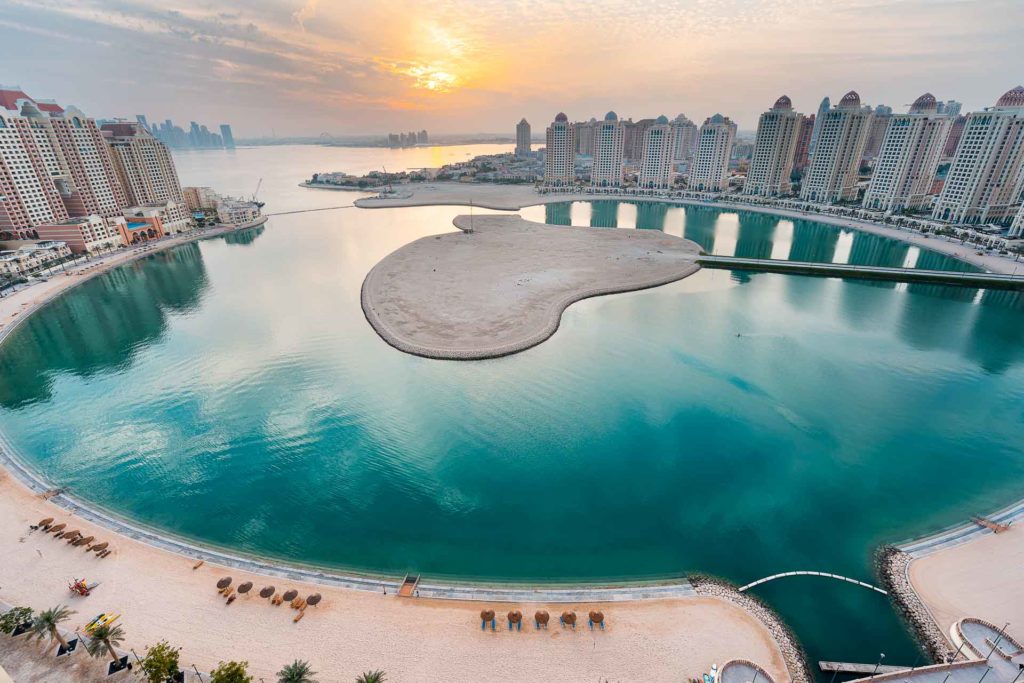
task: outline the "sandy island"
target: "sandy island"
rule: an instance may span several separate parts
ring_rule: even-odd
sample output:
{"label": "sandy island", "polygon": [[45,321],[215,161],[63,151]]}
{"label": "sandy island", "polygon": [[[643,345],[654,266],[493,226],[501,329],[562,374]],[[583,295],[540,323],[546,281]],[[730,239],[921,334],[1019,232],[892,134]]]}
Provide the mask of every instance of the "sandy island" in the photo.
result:
{"label": "sandy island", "polygon": [[679,280],[700,270],[696,261],[701,249],[696,243],[656,231],[634,231],[579,227],[552,227],[509,215],[463,216],[454,219],[460,232],[425,237],[404,246],[381,260],[368,274],[362,286],[362,305],[368,321],[386,342],[407,353],[434,358],[464,360],[497,357],[522,351],[547,339],[557,330],[562,312],[572,303],[589,297],[648,288]]}
{"label": "sandy island", "polygon": [[532,185],[515,185],[448,182],[433,182],[403,186],[400,196],[381,199],[374,196],[357,199],[354,204],[361,208],[378,208],[444,205],[473,205],[490,209],[515,211],[527,206],[560,202],[595,201],[657,202],[683,206],[699,206],[727,211],[743,211],[770,215],[791,220],[806,220],[883,236],[956,258],[991,272],[1007,274],[1024,271],[1024,266],[1010,258],[993,254],[979,254],[968,245],[934,236],[926,236],[916,231],[900,229],[869,221],[772,207],[730,202],[726,199],[711,202],[692,199],[576,193],[539,194]]}

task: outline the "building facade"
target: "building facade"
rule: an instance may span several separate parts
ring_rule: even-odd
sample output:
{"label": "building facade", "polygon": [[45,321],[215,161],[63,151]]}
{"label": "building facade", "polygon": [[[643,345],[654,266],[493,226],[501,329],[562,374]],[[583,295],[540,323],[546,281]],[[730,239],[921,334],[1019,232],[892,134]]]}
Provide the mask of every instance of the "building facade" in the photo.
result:
{"label": "building facade", "polygon": [[830,97],[824,97],[820,104],[815,116],[814,126],[813,127],[809,144],[809,155],[813,156],[816,147],[821,125],[823,121],[824,114],[831,109]]}
{"label": "building facade", "polygon": [[935,219],[960,224],[985,224],[1010,225],[1019,211],[1024,183],[1022,172],[1024,165],[1024,87],[1018,86],[1004,94],[993,107],[968,114],[961,139],[941,193],[931,215]]}
{"label": "building facade", "polygon": [[546,141],[544,183],[550,186],[566,186],[575,184],[575,151],[576,147],[575,130],[564,113],[559,113],[546,131]]}
{"label": "building facade", "polygon": [[699,191],[721,191],[727,188],[728,165],[738,126],[729,119],[717,113],[705,120],[699,131],[697,149],[689,171],[689,188]]}
{"label": "building facade", "polygon": [[942,152],[952,121],[950,117],[938,113],[937,101],[929,92],[916,99],[907,114],[893,115],[888,123],[887,132],[880,147],[869,186],[864,198],[863,207],[893,213],[909,209],[919,209],[925,206],[929,198]]}
{"label": "building facade", "polygon": [[822,114],[817,122],[818,136],[808,169],[801,183],[800,197],[809,202],[829,203],[856,200],[858,192],[857,186],[860,165],[873,113],[868,109],[862,108],[859,95],[853,90],[845,95],[837,106]]}
{"label": "building facade", "polygon": [[792,187],[791,178],[795,156],[804,118],[802,114],[793,111],[792,102],[788,96],[783,95],[776,101],[771,109],[760,116],[753,152],[743,191],[746,195],[773,196],[790,193]]}
{"label": "building facade", "polygon": [[673,175],[673,158],[675,147],[674,130],[667,117],[663,115],[658,117],[651,125],[646,128],[642,146],[640,171],[637,182],[639,187],[647,189],[666,189],[672,186]]}
{"label": "building facade", "polygon": [[15,250],[0,251],[0,274],[9,278],[27,275],[47,267],[70,256],[71,252],[67,245],[62,242],[44,241],[36,244],[27,245]]}
{"label": "building facade", "polygon": [[117,122],[103,125],[102,130],[111,135],[108,139],[115,160],[118,173],[127,195],[128,203],[135,206],[161,202],[185,203],[176,168],[168,148],[136,122]]}
{"label": "building facade", "polygon": [[72,252],[93,254],[118,248],[124,244],[122,235],[121,224],[125,223],[125,219],[120,216],[108,218],[93,215],[84,217],[71,218],[61,223],[40,225],[37,229],[40,239],[64,242]]}
{"label": "building facade", "polygon": [[679,114],[672,122],[675,144],[673,154],[673,163],[678,164],[691,162],[696,151],[699,128],[683,114]]}
{"label": "building facade", "polygon": [[892,108],[882,105],[878,105],[875,110],[869,126],[867,139],[863,155],[864,160],[874,160],[878,156],[892,116]]}
{"label": "building facade", "polygon": [[815,113],[810,115],[802,117],[800,127],[797,138],[796,148],[794,152],[793,167],[794,171],[802,174],[809,164],[810,154],[810,141],[814,128],[816,117]]}
{"label": "building facade", "polygon": [[516,125],[516,140],[515,155],[521,157],[529,155],[531,152],[532,141],[531,143],[531,128],[529,122],[523,117],[520,122]]}
{"label": "building facade", "polygon": [[593,136],[593,161],[591,173],[591,185],[599,187],[617,187],[622,185],[623,175],[624,128],[614,111],[610,111],[595,128]]}
{"label": "building facade", "polygon": [[1008,236],[1014,238],[1019,238],[1024,236],[1024,205],[1023,203],[1012,225]]}

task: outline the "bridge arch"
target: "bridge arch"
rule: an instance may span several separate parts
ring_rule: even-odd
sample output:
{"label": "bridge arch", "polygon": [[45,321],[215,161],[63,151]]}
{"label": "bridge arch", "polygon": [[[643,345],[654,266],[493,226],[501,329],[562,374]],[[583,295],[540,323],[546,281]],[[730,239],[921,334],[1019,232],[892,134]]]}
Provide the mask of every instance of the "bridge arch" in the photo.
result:
{"label": "bridge arch", "polygon": [[783,578],[794,576],[816,576],[838,580],[860,586],[875,591],[884,595],[888,595],[887,591],[873,585],[847,577],[827,572],[811,571],[790,571],[776,574],[759,579],[739,588],[739,592],[744,592],[750,589],[768,582]]}

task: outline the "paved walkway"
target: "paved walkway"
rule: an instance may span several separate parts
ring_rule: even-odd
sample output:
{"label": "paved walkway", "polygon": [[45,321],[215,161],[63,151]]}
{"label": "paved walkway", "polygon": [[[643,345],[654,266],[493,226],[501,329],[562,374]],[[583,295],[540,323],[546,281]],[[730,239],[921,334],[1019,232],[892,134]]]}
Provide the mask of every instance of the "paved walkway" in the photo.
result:
{"label": "paved walkway", "polygon": [[[908,554],[915,559],[927,556],[944,549],[962,544],[985,535],[994,534],[991,530],[972,522],[956,526],[926,537],[906,542],[897,546],[902,551]],[[1024,519],[1024,499],[1014,504],[994,513],[984,516],[989,520],[1004,524],[1010,524]]]}

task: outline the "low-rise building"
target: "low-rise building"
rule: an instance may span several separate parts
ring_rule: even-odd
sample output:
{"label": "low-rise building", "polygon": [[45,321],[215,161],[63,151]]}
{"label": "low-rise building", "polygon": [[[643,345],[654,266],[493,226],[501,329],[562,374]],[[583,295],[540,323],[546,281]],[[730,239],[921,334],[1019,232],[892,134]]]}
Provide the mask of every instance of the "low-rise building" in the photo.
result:
{"label": "low-rise building", "polygon": [[120,225],[126,222],[124,217],[103,218],[97,215],[83,217],[71,218],[63,222],[40,225],[35,229],[41,239],[64,242],[73,253],[93,253],[115,249],[124,244]]}
{"label": "low-rise building", "polygon": [[256,203],[249,201],[227,198],[221,198],[217,205],[217,212],[218,220],[222,223],[239,225],[253,221],[260,216],[260,211],[259,207]]}
{"label": "low-rise building", "polygon": [[[123,216],[130,222],[135,219],[142,218],[159,218],[162,228],[162,234],[170,234],[190,231],[193,226],[191,213],[184,202],[166,201],[164,202],[156,202],[138,206],[127,207],[123,211]],[[130,239],[125,242],[130,244]]]}
{"label": "low-rise building", "polygon": [[9,277],[13,276],[26,275],[39,270],[71,256],[71,251],[64,242],[50,241],[43,241],[33,244],[23,246],[16,250],[0,251],[0,274]]}
{"label": "low-rise building", "polygon": [[192,212],[215,209],[218,201],[220,197],[212,188],[203,186],[187,186],[182,188],[185,203],[189,211]]}

